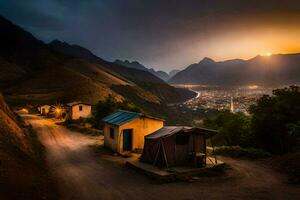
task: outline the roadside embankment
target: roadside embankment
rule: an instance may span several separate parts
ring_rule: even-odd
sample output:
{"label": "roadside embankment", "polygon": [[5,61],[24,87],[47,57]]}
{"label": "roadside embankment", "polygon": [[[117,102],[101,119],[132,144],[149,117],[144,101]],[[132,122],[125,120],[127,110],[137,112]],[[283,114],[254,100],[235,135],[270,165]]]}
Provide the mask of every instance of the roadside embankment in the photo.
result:
{"label": "roadside embankment", "polygon": [[32,200],[39,199],[57,199],[57,192],[55,186],[54,180],[52,179],[47,167],[44,156],[44,148],[41,144],[32,128],[24,123],[21,118],[14,114],[6,103],[2,95],[0,93],[0,199],[20,199],[24,200],[28,199]]}

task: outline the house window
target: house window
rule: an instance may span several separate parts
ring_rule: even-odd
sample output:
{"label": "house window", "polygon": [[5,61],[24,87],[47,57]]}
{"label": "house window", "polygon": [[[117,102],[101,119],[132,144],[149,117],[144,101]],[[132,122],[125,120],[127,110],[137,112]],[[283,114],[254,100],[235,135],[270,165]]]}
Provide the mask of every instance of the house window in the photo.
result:
{"label": "house window", "polygon": [[110,128],[110,138],[113,139],[114,139],[114,128]]}
{"label": "house window", "polygon": [[81,106],[79,106],[79,111],[82,111],[83,109],[83,107]]}
{"label": "house window", "polygon": [[189,141],[189,135],[176,135],[176,145],[187,145]]}

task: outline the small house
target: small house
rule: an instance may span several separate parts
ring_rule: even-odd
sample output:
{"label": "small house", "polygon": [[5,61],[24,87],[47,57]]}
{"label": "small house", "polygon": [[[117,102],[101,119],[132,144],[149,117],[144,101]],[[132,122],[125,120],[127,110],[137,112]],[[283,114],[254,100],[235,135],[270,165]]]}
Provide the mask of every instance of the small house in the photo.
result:
{"label": "small house", "polygon": [[68,118],[71,120],[77,120],[83,118],[89,118],[91,115],[92,110],[92,106],[90,104],[79,102],[72,102],[67,104],[68,108]]}
{"label": "small house", "polygon": [[50,105],[43,105],[38,108],[38,109],[41,115],[45,115],[49,114],[51,107]]}
{"label": "small house", "polygon": [[211,136],[217,133],[217,131],[208,129],[187,127],[181,126],[167,126],[160,129],[149,135],[145,136],[145,143],[140,161],[151,164],[158,167],[163,168],[173,167],[178,166],[186,166],[201,167],[206,165],[206,139]]}
{"label": "small house", "polygon": [[104,123],[104,142],[105,146],[116,152],[120,153],[124,153],[124,152],[141,150],[144,146],[144,137],[149,134],[162,128],[164,124],[164,120],[146,115],[144,114],[120,110],[108,116],[103,119]]}

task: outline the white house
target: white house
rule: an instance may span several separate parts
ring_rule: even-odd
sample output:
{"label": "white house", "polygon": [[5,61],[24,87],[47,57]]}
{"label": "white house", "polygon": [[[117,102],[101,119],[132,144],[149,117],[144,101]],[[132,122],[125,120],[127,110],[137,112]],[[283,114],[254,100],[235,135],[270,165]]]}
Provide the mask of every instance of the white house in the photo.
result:
{"label": "white house", "polygon": [[41,115],[45,115],[49,114],[51,106],[49,105],[43,105],[38,108],[39,110]]}
{"label": "white house", "polygon": [[71,102],[73,103],[68,103],[67,105],[69,109],[68,110],[68,115],[69,119],[73,120],[77,120],[83,118],[89,118],[91,116],[92,106],[89,104],[81,102]]}

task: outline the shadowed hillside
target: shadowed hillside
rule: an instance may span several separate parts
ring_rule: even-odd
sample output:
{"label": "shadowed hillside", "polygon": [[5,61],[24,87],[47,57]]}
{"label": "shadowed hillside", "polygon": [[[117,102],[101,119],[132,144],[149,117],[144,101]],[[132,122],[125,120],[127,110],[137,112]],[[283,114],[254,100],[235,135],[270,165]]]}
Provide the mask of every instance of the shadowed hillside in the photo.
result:
{"label": "shadowed hillside", "polygon": [[76,45],[69,45],[65,43],[61,43],[57,41],[48,45],[36,39],[29,33],[5,19],[0,17],[0,24],[1,30],[0,37],[2,42],[0,48],[0,86],[8,102],[15,105],[53,103],[57,102],[66,103],[72,101],[84,101],[88,103],[94,104],[105,99],[109,96],[112,96],[118,100],[128,99],[140,107],[146,112],[156,115],[167,117],[165,114],[160,113],[161,109],[156,109],[156,113],[152,112],[154,107],[166,107],[164,104],[184,101],[194,96],[193,92],[187,90],[174,88],[152,74],[148,72],[129,68],[105,61],[92,54],[89,50],[83,48]]}
{"label": "shadowed hillside", "polygon": [[53,189],[54,185],[49,177],[49,176],[43,155],[43,148],[34,132],[28,127],[24,126],[23,122],[18,119],[6,104],[1,94],[0,97],[0,199],[56,199],[57,192]]}
{"label": "shadowed hillside", "polygon": [[93,53],[86,49],[77,45],[70,45],[67,43],[56,40],[48,44],[50,48],[59,52],[72,56],[83,59],[92,63],[100,64],[106,69],[112,71],[116,74],[124,77],[134,83],[139,87],[143,89],[151,92],[166,103],[171,103],[183,101],[187,99],[192,98],[195,94],[192,92],[187,90],[175,88],[165,83],[165,82],[154,75],[146,68],[137,62],[130,62],[131,67],[127,67],[126,62],[117,61],[113,63],[105,61],[102,59],[94,55]]}

